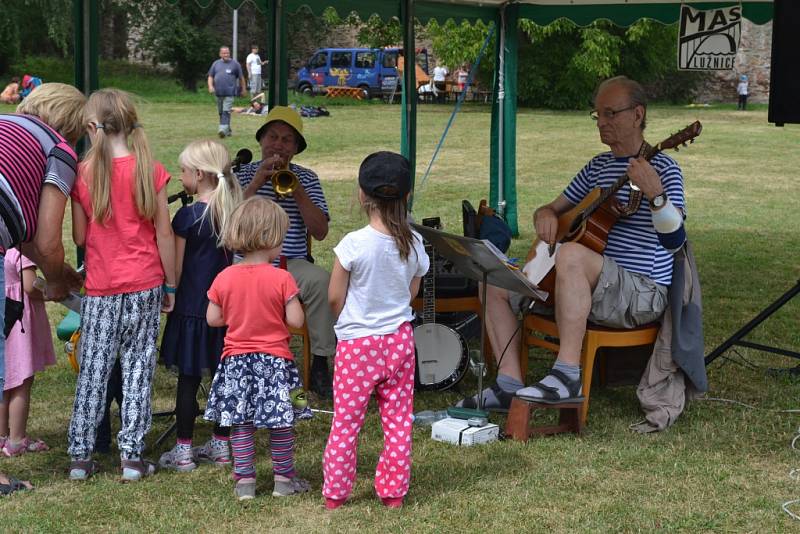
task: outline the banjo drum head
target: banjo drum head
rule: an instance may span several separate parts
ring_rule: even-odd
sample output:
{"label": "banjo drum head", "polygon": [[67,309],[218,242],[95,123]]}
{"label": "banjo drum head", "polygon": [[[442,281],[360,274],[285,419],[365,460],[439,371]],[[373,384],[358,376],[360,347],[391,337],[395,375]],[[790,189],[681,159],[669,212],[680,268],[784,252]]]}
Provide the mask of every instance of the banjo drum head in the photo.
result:
{"label": "banjo drum head", "polygon": [[423,388],[438,389],[444,389],[456,383],[460,377],[458,375],[461,371],[464,348],[459,334],[450,328],[441,324],[433,323],[418,325],[414,330],[417,359],[418,382]]}

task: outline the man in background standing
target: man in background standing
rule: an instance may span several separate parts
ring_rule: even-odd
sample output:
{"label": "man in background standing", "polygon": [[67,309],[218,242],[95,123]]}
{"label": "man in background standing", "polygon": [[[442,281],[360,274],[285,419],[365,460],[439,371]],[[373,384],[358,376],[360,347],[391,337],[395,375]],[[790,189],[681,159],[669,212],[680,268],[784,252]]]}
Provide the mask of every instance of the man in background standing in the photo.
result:
{"label": "man in background standing", "polygon": [[251,98],[254,97],[262,91],[262,66],[268,62],[266,60],[262,61],[259,54],[259,48],[257,44],[251,44],[251,52],[246,59],[246,66],[248,74],[250,93]]}
{"label": "man in background standing", "polygon": [[232,58],[229,47],[223,45],[219,52],[219,59],[214,62],[209,70],[207,79],[208,91],[216,96],[219,116],[219,125],[218,134],[220,138],[233,135],[230,125],[231,112],[235,97],[245,93],[245,84],[243,72],[238,62]]}
{"label": "man in background standing", "polygon": [[436,90],[436,94],[437,102],[442,103],[444,102],[444,98],[446,94],[446,78],[449,73],[448,69],[443,65],[438,65],[434,68],[433,75],[433,80]]}

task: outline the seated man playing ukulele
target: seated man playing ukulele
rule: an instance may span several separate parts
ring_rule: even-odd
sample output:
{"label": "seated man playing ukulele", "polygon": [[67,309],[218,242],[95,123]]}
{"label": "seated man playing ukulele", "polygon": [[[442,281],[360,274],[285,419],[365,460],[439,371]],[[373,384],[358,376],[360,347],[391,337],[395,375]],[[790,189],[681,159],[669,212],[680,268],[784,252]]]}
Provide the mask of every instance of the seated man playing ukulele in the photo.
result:
{"label": "seated man playing ukulele", "polygon": [[[629,215],[620,217],[609,232],[607,246],[602,256],[577,241],[563,243],[556,254],[555,309],[560,345],[555,365],[541,381],[526,388],[520,370],[518,314],[530,309],[530,300],[494,286],[487,287],[486,329],[498,362],[497,385],[482,391],[485,410],[508,411],[513,396],[550,403],[582,400],[580,373],[580,355],[587,322],[615,328],[631,328],[658,320],[667,305],[667,291],[671,282],[673,253],[681,248],[686,238],[683,223],[685,204],[682,172],[675,161],[662,153],[656,154],[650,162],[639,156],[646,122],[646,99],[642,86],[621,75],[602,82],[596,90],[592,117],[597,123],[601,141],[612,149],[594,157],[573,179],[561,195],[534,212],[534,224],[538,238],[551,245],[556,239],[559,216],[578,204],[596,187],[608,187],[627,172],[630,181],[615,194],[620,205],[634,211]],[[628,206],[632,191],[631,184],[639,188],[644,196],[638,206]],[[477,397],[459,401],[459,406],[477,407]]]}

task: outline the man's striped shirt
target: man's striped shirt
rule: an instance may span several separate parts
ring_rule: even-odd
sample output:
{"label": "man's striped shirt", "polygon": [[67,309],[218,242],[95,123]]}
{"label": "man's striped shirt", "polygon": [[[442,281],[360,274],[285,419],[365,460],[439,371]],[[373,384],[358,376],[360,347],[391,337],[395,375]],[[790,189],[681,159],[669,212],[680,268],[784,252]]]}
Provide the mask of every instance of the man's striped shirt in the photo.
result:
{"label": "man's striped shirt", "polygon": [[[268,181],[256,192],[276,202],[289,214],[290,226],[283,244],[282,254],[288,258],[306,258],[308,253],[306,239],[307,229],[295,200],[291,196],[284,198],[278,198],[272,187],[271,180]],[[317,175],[311,170],[290,162],[289,169],[297,175],[299,181],[314,204],[324,212],[325,216],[329,219],[328,208],[321,184]],[[241,166],[237,175],[239,181],[242,187],[246,188],[252,181],[261,162],[259,161]]]}
{"label": "man's striped shirt", "polygon": [[[659,284],[667,285],[671,283],[673,256],[660,245],[656,231],[652,223],[651,211],[648,200],[643,196],[639,209],[631,215],[619,218],[609,233],[608,242],[604,254],[612,258],[621,266],[627,270],[645,275]],[[610,152],[604,152],[594,157],[575,177],[564,191],[564,195],[572,204],[577,204],[595,187],[608,188],[625,173],[629,165],[629,157],[616,157]],[[665,192],[674,206],[686,212],[682,173],[676,162],[665,154],[659,153],[650,162],[660,177]],[[627,204],[631,191],[629,182],[616,193],[616,197],[623,206]]]}

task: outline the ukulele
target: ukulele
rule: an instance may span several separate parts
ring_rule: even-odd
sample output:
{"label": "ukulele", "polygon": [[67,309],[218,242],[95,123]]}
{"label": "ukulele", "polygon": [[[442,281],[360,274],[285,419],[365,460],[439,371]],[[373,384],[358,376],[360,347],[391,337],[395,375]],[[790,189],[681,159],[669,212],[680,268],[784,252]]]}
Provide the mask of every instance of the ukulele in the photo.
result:
{"label": "ukulele", "polygon": [[[523,272],[534,285],[547,292],[548,296],[544,303],[552,306],[554,302],[555,274],[555,252],[558,244],[568,242],[578,242],[601,255],[604,251],[610,230],[625,210],[614,196],[630,179],[627,173],[616,180],[612,186],[607,188],[594,188],[578,205],[558,216],[558,228],[554,245],[549,245],[536,237],[528,254]],[[658,153],[670,149],[678,150],[681,145],[687,146],[687,142],[692,143],[702,130],[702,126],[698,120],[656,145],[651,146],[645,142],[640,150],[640,155],[649,161]]]}

